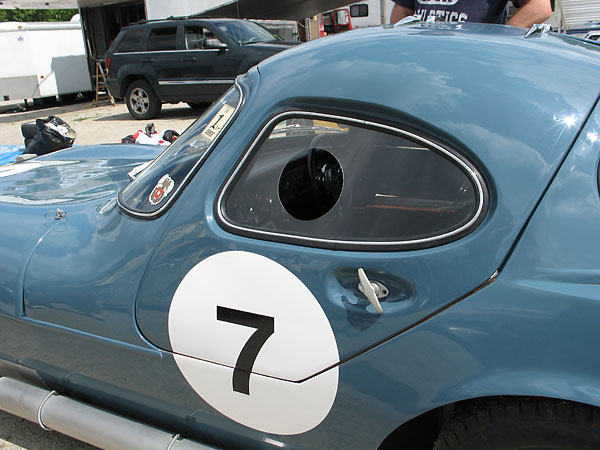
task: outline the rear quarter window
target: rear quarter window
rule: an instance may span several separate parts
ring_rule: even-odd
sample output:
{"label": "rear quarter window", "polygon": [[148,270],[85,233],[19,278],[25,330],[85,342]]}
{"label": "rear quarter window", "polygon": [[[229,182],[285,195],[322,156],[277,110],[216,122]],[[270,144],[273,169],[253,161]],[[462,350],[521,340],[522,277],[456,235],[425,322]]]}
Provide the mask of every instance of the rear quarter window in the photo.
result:
{"label": "rear quarter window", "polygon": [[145,30],[143,28],[139,28],[126,31],[118,45],[116,51],[118,53],[127,53],[136,52],[140,50],[140,44]]}
{"label": "rear quarter window", "polygon": [[168,51],[177,49],[177,27],[160,27],[151,29],[147,44],[147,51]]}
{"label": "rear quarter window", "polygon": [[215,144],[233,120],[242,103],[242,90],[237,83],[219,99],[214,102],[181,136],[150,164],[145,164],[138,168],[138,173],[129,173],[132,180],[119,194],[118,203],[124,211],[133,216],[151,219],[161,214],[174,200],[179,192],[183,189],[195,170],[200,166]]}
{"label": "rear quarter window", "polygon": [[336,117],[285,114],[268,125],[225,187],[219,204],[221,219],[226,228],[241,234],[265,239],[340,249],[392,250],[434,246],[453,240],[469,232],[482,218],[486,208],[487,191],[481,177],[471,164],[455,152],[411,133],[383,126]]}

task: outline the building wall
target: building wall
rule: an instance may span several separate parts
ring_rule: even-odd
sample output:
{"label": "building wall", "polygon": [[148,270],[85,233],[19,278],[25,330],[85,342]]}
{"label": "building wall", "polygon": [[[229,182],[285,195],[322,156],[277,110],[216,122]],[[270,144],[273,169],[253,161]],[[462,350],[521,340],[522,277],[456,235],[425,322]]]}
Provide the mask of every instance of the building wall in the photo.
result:
{"label": "building wall", "polygon": [[146,6],[147,18],[150,20],[166,18],[170,16],[184,16],[207,10],[223,4],[230,3],[230,1],[218,0],[179,0],[175,2],[160,0],[146,0]]}

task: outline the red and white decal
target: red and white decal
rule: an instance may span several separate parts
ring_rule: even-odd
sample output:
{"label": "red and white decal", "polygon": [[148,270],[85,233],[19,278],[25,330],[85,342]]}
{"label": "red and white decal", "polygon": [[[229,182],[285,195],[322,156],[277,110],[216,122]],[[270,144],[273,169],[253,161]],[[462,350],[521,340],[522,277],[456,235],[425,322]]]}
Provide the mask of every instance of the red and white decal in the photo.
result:
{"label": "red and white decal", "polygon": [[149,197],[149,202],[153,205],[160,203],[172,190],[175,184],[168,174],[166,174],[159,180],[157,184],[153,189]]}

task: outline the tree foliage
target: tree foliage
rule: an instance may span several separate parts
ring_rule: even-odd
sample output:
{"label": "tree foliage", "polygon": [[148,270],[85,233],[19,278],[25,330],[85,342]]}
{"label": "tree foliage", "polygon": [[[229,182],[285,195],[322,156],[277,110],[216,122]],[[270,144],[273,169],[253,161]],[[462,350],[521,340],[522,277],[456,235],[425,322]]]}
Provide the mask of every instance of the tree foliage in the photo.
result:
{"label": "tree foliage", "polygon": [[21,22],[46,22],[69,21],[72,17],[74,15],[78,13],[78,9],[0,9],[0,22],[14,21]]}

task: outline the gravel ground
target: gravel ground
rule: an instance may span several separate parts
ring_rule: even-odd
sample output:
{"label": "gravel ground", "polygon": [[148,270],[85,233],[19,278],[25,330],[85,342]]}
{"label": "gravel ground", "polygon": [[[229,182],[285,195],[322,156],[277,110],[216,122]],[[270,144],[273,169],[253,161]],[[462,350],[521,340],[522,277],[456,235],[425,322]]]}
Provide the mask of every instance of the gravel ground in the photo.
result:
{"label": "gravel ground", "polygon": [[122,138],[144,128],[148,122],[154,122],[157,132],[168,129],[182,131],[189,126],[203,111],[192,109],[183,102],[175,105],[165,104],[158,118],[146,121],[135,120],[128,112],[125,104],[119,101],[114,107],[107,101],[102,101],[97,104],[87,101],[82,101],[74,104],[56,106],[51,108],[31,110],[20,112],[7,112],[0,115],[0,145],[24,145],[20,127],[22,123],[33,121],[39,118],[45,118],[51,115],[57,116],[68,123],[78,133],[74,145],[85,145],[121,142]]}
{"label": "gravel ground", "polygon": [[44,431],[36,424],[4,412],[0,410],[0,450],[91,450],[96,448],[56,432],[52,431]]}
{"label": "gravel ground", "polygon": [[[20,124],[55,115],[67,122],[77,132],[76,145],[84,145],[120,142],[122,138],[144,128],[147,122],[154,122],[157,131],[170,129],[183,132],[203,111],[195,110],[182,103],[175,105],[163,105],[163,109],[158,118],[146,122],[133,119],[129,114],[124,103],[120,102],[113,106],[105,100],[97,105],[86,100],[75,104],[55,106],[51,108],[14,112],[7,112],[0,114],[0,145],[23,145]],[[96,448],[58,433],[44,431],[36,424],[0,411],[0,450],[69,450],[80,449],[84,450]]]}

